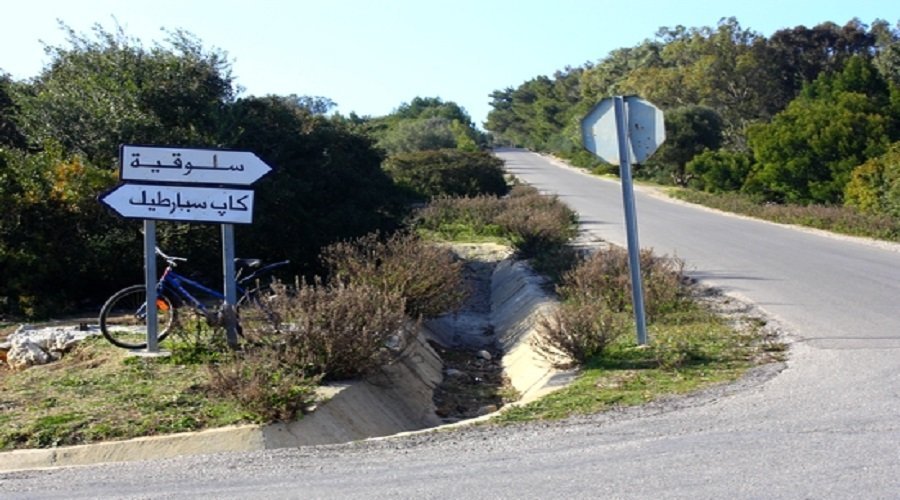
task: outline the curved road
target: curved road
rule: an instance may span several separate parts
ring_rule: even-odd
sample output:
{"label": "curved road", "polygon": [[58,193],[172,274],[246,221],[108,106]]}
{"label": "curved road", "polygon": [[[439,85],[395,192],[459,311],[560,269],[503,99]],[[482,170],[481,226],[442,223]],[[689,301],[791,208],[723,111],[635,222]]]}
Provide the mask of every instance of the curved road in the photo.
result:
{"label": "curved road", "polygon": [[[0,491],[5,498],[167,498],[411,498],[726,498],[900,498],[900,252],[896,245],[879,245],[846,238],[838,238],[722,214],[638,192],[636,197],[641,245],[684,258],[693,276],[755,303],[790,331],[791,355],[786,369],[776,376],[745,380],[745,384],[673,402],[550,424],[472,429],[347,445],[245,454],[231,454],[0,475]],[[616,182],[593,178],[522,150],[497,151],[511,173],[545,191],[556,193],[578,212],[589,235],[624,244],[620,187]]]}

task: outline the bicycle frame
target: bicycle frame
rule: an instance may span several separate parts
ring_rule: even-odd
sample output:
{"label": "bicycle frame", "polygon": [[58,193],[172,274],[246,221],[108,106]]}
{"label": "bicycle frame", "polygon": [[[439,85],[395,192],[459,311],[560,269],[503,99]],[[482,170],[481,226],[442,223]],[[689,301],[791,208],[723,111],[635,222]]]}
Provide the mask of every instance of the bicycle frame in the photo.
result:
{"label": "bicycle frame", "polygon": [[[179,274],[173,269],[174,265],[169,264],[165,269],[157,285],[158,294],[168,291],[171,295],[175,295],[180,299],[187,302],[194,308],[200,311],[206,316],[210,317],[210,310],[202,301],[191,294],[188,288],[192,288],[218,301],[224,301],[225,297],[222,292],[212,289],[196,281]],[[275,268],[287,265],[290,261],[281,261],[266,265],[245,277],[240,278],[237,282],[236,290],[239,297],[243,296],[249,287],[247,286],[260,276],[267,273]]]}
{"label": "bicycle frame", "polygon": [[[209,288],[202,284],[196,281],[179,274],[173,270],[171,266],[167,266],[157,286],[157,292],[161,293],[166,291],[182,300],[187,302],[193,307],[208,316],[210,312],[208,307],[200,300],[188,291],[187,287],[190,287],[201,292],[205,295],[209,296],[219,301],[224,301],[225,297],[223,293]],[[243,295],[244,291],[242,287],[238,286],[237,290],[239,295]]]}

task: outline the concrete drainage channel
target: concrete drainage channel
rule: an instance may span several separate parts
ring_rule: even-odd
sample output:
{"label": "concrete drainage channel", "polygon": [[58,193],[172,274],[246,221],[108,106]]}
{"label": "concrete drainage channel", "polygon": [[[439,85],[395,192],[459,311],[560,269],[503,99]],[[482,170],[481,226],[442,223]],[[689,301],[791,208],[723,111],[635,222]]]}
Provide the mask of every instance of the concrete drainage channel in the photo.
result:
{"label": "concrete drainage channel", "polygon": [[[555,370],[531,345],[538,318],[555,304],[542,287],[542,279],[531,272],[526,265],[503,255],[500,246],[468,245],[455,250],[470,262],[469,270],[477,275],[472,282],[476,301],[458,313],[428,322],[405,348],[398,360],[368,380],[327,386],[321,389],[325,400],[313,412],[294,422],[285,424],[235,426],[204,431],[60,448],[23,450],[0,453],[0,471],[162,458],[183,455],[256,450],[340,443],[466,424],[491,417],[483,408],[481,417],[462,420],[440,416],[434,400],[435,391],[446,375],[443,362],[428,341],[450,347],[489,350],[502,354],[500,365],[505,376],[520,397],[513,405],[527,403],[566,385],[573,373]],[[477,294],[489,294],[489,307],[478,305]]]}

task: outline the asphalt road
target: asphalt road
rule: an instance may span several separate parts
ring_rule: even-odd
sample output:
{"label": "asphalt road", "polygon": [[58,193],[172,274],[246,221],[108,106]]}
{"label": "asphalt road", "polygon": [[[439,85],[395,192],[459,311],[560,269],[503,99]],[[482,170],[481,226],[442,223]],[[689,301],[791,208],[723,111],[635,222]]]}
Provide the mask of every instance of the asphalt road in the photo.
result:
{"label": "asphalt road", "polygon": [[[0,474],[0,496],[7,498],[412,498],[900,498],[900,251],[898,247],[829,236],[726,215],[637,192],[641,245],[684,258],[693,276],[753,302],[787,329],[792,351],[786,368],[776,375],[761,371],[738,385],[679,400],[557,423],[474,429],[330,447],[182,458],[158,461]],[[578,212],[591,236],[624,243],[620,185],[557,166],[532,153],[510,150],[498,153],[512,173],[542,190],[555,193]]]}

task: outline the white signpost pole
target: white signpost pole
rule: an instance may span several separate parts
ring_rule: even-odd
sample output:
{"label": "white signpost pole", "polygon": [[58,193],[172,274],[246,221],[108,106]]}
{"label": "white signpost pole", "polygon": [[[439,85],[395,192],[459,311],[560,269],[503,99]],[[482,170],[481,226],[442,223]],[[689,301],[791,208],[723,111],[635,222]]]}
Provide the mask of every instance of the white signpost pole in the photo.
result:
{"label": "white signpost pole", "polygon": [[235,348],[238,344],[237,333],[236,305],[237,295],[235,275],[235,261],[234,226],[231,224],[222,224],[222,231],[224,290],[225,300],[223,305],[224,323],[228,345]]}
{"label": "white signpost pole", "polygon": [[637,343],[644,346],[647,342],[646,322],[640,265],[640,250],[631,169],[630,149],[628,133],[628,120],[625,100],[620,96],[615,96],[614,101],[615,115],[618,143],[620,166],[620,175],[622,188],[630,271],[632,284],[632,295],[637,334]]}
{"label": "white signpost pole", "polygon": [[146,349],[148,353],[158,353],[158,346],[157,309],[156,305],[157,301],[157,291],[156,287],[157,283],[156,255],[155,251],[156,247],[156,221],[147,219],[143,221],[144,238],[145,274],[146,296],[146,308],[145,315],[146,319],[147,345]]}

